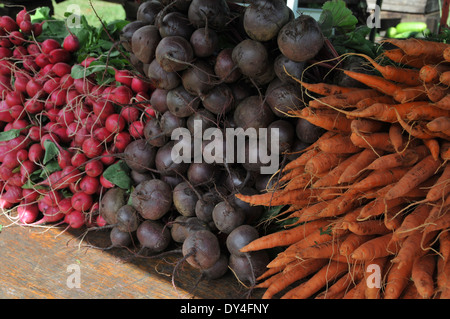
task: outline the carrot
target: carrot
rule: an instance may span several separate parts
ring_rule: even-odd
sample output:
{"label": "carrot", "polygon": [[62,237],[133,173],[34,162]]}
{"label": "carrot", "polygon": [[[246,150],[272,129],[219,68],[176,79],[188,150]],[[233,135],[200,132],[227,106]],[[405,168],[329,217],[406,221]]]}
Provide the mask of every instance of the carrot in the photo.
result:
{"label": "carrot", "polygon": [[314,196],[315,191],[317,194],[317,190],[309,189],[300,189],[285,191],[284,190],[252,195],[236,194],[235,197],[253,206],[275,206],[293,204],[305,204],[309,202],[311,196]]}
{"label": "carrot", "polygon": [[371,163],[367,167],[368,170],[375,170],[392,168],[399,167],[407,167],[413,165],[426,156],[430,154],[426,146],[420,144],[420,146],[413,148],[408,149],[402,153],[392,153],[384,155],[376,159]]}
{"label": "carrot", "polygon": [[[365,263],[365,275],[364,279],[366,284],[364,293],[366,299],[381,299],[381,284],[382,284],[381,280],[384,276],[385,269],[388,257],[381,257],[373,260],[367,261]],[[379,271],[380,277],[376,277],[372,278],[374,271]]]}
{"label": "carrot", "polygon": [[447,207],[442,215],[432,220],[428,220],[428,218],[425,222],[425,226],[423,230],[422,235],[424,237],[429,233],[434,232],[432,231],[447,229],[450,227],[450,213],[447,212],[450,210],[449,206]]}
{"label": "carrot", "polygon": [[403,118],[413,106],[422,106],[430,103],[426,101],[413,101],[405,103],[397,104],[392,104],[376,103],[364,109],[356,110],[346,113],[352,117],[358,117],[369,118],[381,121],[390,123],[394,123],[398,121],[397,113]]}
{"label": "carrot", "polygon": [[433,276],[436,264],[436,257],[430,254],[426,254],[418,258],[414,261],[411,274],[411,278],[419,294],[425,299],[431,298],[434,293],[434,280]]}
{"label": "carrot", "polygon": [[444,200],[450,193],[450,165],[445,165],[445,167],[442,173],[436,182],[429,190],[426,196],[426,200],[430,202],[435,202],[439,200]]}
{"label": "carrot", "polygon": [[391,65],[382,65],[378,63],[374,60],[368,56],[363,54],[358,54],[356,55],[361,56],[368,60],[378,72],[380,72],[383,77],[388,80],[391,81],[404,84],[410,86],[415,86],[421,84],[421,80],[419,76],[420,75],[418,70],[409,68],[398,67]]}
{"label": "carrot", "polygon": [[314,157],[308,160],[305,166],[305,172],[315,175],[324,172],[328,171],[335,167],[342,161],[346,159],[347,155],[346,154],[332,153],[321,152]]}
{"label": "carrot", "polygon": [[299,111],[295,111],[291,112],[293,116],[297,116],[306,120],[310,123],[329,131],[344,133],[350,133],[351,131],[350,124],[351,126],[351,120],[346,118],[342,113],[335,111],[331,113],[328,109],[324,112],[319,109],[313,109],[306,107]]}
{"label": "carrot", "polygon": [[363,243],[375,237],[374,235],[359,235],[354,233],[350,233],[343,241],[340,246],[339,249],[339,253],[344,256],[350,256],[353,251]]}
{"label": "carrot", "polygon": [[414,232],[405,238],[401,244],[401,246],[397,254],[391,261],[393,263],[398,264],[397,266],[399,269],[412,264],[416,258],[422,256],[426,251],[429,247],[430,243],[434,238],[438,232],[432,232],[428,234],[426,240],[422,241],[422,236],[421,232]]}
{"label": "carrot", "polygon": [[330,287],[318,294],[314,299],[339,299],[344,296],[347,291],[351,285],[363,279],[363,269],[358,263],[350,270],[333,283]]}
{"label": "carrot", "polygon": [[443,142],[440,146],[440,158],[445,161],[450,160],[450,142]]}
{"label": "carrot", "polygon": [[371,220],[351,222],[350,222],[345,225],[349,231],[355,234],[360,235],[382,235],[388,233],[389,231],[386,227],[383,220],[380,220],[375,219]]}
{"label": "carrot", "polygon": [[438,259],[437,264],[437,275],[436,279],[437,289],[440,294],[440,299],[450,299],[450,263],[446,262],[445,264],[442,259]]}
{"label": "carrot", "polygon": [[402,50],[406,54],[410,56],[427,56],[432,57],[438,59],[442,59],[442,56],[445,49],[449,47],[449,45],[444,43],[415,38],[401,39],[388,38],[383,41],[389,43],[390,43],[396,46]]}
{"label": "carrot", "polygon": [[394,96],[394,92],[405,85],[395,83],[386,79],[381,76],[365,74],[348,70],[343,70],[343,73],[351,78],[356,80],[379,92],[390,96]]}
{"label": "carrot", "polygon": [[[430,64],[423,66],[420,70],[420,78],[423,82],[428,83],[435,83],[440,81],[440,76],[444,73],[448,71],[449,71],[448,75],[450,79],[450,68],[448,65],[444,64],[440,63],[442,64]],[[443,82],[442,79],[441,82]]]}
{"label": "carrot", "polygon": [[443,54],[442,54],[445,61],[450,62],[450,49],[448,48],[446,48],[443,52]]}
{"label": "carrot", "polygon": [[357,221],[357,217],[358,217],[363,206],[360,206],[335,219],[334,223],[331,226],[331,231],[332,235],[340,236],[348,233],[348,231],[343,225],[347,222]]}
{"label": "carrot", "polygon": [[436,58],[433,59],[427,56],[409,56],[404,53],[402,49],[396,48],[395,49],[385,50],[382,54],[392,61],[399,64],[408,66],[419,69],[425,65],[433,63],[438,63],[442,61],[442,59]]}
{"label": "carrot", "polygon": [[381,197],[379,197],[365,205],[358,217],[358,221],[362,221],[367,219],[381,215],[386,212],[390,210],[390,209],[406,202],[406,197],[397,198],[392,200],[386,201]]}
{"label": "carrot", "polygon": [[435,103],[439,101],[445,97],[449,92],[450,94],[450,88],[441,85],[435,84],[429,84],[424,86],[427,94],[427,96],[430,101]]}
{"label": "carrot", "polygon": [[385,199],[388,200],[396,198],[402,196],[419,185],[424,182],[434,174],[439,168],[441,164],[441,160],[435,160],[432,155],[429,155],[416,164],[403,175],[398,181],[394,187],[390,189],[388,193],[385,195]]}
{"label": "carrot", "polygon": [[412,107],[408,113],[406,114],[406,118],[411,121],[416,120],[424,120],[431,121],[439,117],[450,117],[450,110],[444,110],[434,106],[432,104],[428,104],[430,105],[427,105]]}
{"label": "carrot", "polygon": [[354,105],[356,109],[362,109],[376,103],[382,103],[391,104],[395,103],[395,101],[392,96],[385,95],[381,95],[379,96],[371,97],[367,97],[361,100]]}
{"label": "carrot", "polygon": [[446,72],[441,73],[439,77],[439,79],[440,83],[445,85],[450,86],[450,71],[446,71]]}
{"label": "carrot", "polygon": [[351,253],[351,258],[358,260],[374,260],[374,259],[388,256],[394,253],[394,251],[391,251],[391,248],[396,248],[389,246],[393,234],[390,232],[383,235],[378,236],[362,244]]}
{"label": "carrot", "polygon": [[294,223],[289,226],[291,226],[311,220],[320,219],[318,218],[313,218],[321,211],[328,206],[330,201],[321,201],[317,202],[311,204],[313,205],[306,206],[296,211],[295,211],[288,216],[288,218],[297,218],[297,219]]}
{"label": "carrot", "polygon": [[391,152],[395,151],[394,146],[390,143],[389,134],[388,132],[378,132],[374,133],[366,134],[361,134],[353,133],[349,136],[352,142],[355,146],[362,148],[366,148],[386,151]]}
{"label": "carrot", "polygon": [[255,286],[255,288],[267,288],[274,277],[285,269],[286,269],[287,265],[285,265],[278,267],[270,268],[265,271],[259,276],[255,279],[260,283]]}
{"label": "carrot", "polygon": [[317,148],[313,148],[303,153],[298,157],[285,165],[282,171],[282,172],[286,172],[293,169],[300,167],[305,165],[308,160],[319,153],[321,151]]}
{"label": "carrot", "polygon": [[346,168],[339,178],[338,182],[339,184],[346,183],[354,182],[359,175],[362,171],[364,169],[378,157],[378,155],[383,154],[383,151],[377,150],[377,154],[371,149],[366,148],[366,149],[359,153],[358,158]]}
{"label": "carrot", "polygon": [[422,140],[424,144],[429,150],[434,160],[438,161],[439,160],[440,152],[440,146],[438,140],[434,138],[430,138],[432,139],[424,139]]}
{"label": "carrot", "polygon": [[354,163],[359,157],[360,153],[356,153],[358,154],[354,154],[341,162],[326,175],[322,177],[312,184],[312,188],[327,187],[334,186],[339,184],[339,180],[343,174],[349,166],[354,165]]}
{"label": "carrot", "polygon": [[412,281],[409,281],[403,291],[399,299],[403,299],[408,300],[406,299],[415,300],[422,299],[422,298],[418,292],[417,289]]}
{"label": "carrot", "polygon": [[399,103],[406,103],[416,101],[423,101],[428,99],[428,95],[426,90],[423,84],[421,85],[411,87],[401,88],[400,88],[394,92],[393,96],[392,96],[395,101]]}
{"label": "carrot", "polygon": [[265,235],[258,238],[241,248],[241,252],[248,252],[255,251],[277,247],[283,246],[287,246],[298,242],[306,238],[317,231],[320,227],[326,227],[331,222],[324,220],[312,221],[314,222],[307,223],[285,230],[283,230]]}
{"label": "carrot", "polygon": [[261,298],[264,299],[270,299],[276,294],[287,288],[291,284],[308,276],[321,268],[326,264],[327,260],[325,259],[311,259],[300,263],[286,271],[279,273],[274,279],[276,280],[271,280],[271,283],[266,290]]}
{"label": "carrot", "polygon": [[365,293],[366,283],[364,280],[360,280],[357,284],[352,287],[342,298],[343,299],[365,299]]}
{"label": "carrot", "polygon": [[304,172],[304,166],[298,166],[291,170],[285,172],[285,171],[280,172],[282,173],[278,181],[278,183],[282,184],[283,183],[291,180],[295,177],[305,175],[309,175]]}
{"label": "carrot", "polygon": [[394,207],[389,210],[386,211],[384,215],[384,222],[386,227],[390,230],[394,231],[398,228],[399,228],[402,222],[403,222],[404,216],[401,212],[405,209],[405,205],[399,205],[395,207]]}
{"label": "carrot", "polygon": [[412,262],[404,267],[399,267],[399,265],[395,264],[391,267],[388,273],[387,278],[384,294],[384,299],[398,299],[408,284],[411,273],[412,267]]}
{"label": "carrot", "polygon": [[356,153],[362,149],[353,144],[348,134],[338,134],[333,137],[329,139],[321,141],[317,146],[324,152],[331,153],[352,154]]}
{"label": "carrot", "polygon": [[351,127],[351,132],[354,133],[371,133],[380,132],[383,128],[386,125],[383,122],[371,119],[365,118],[356,118],[352,120]]}
{"label": "carrot", "polygon": [[434,102],[434,106],[435,106],[442,109],[446,110],[450,110],[450,94],[445,95],[443,98],[436,102]]}
{"label": "carrot", "polygon": [[366,177],[360,181],[350,186],[351,189],[361,191],[366,191],[372,189],[376,187],[385,186],[389,184],[394,183],[398,181],[409,171],[408,168],[400,167],[395,168],[378,170],[372,172]]}
{"label": "carrot", "polygon": [[326,96],[346,93],[351,92],[358,90],[360,90],[360,88],[352,87],[344,87],[342,86],[325,83],[308,83],[292,77],[292,78],[307,90],[320,95]]}
{"label": "carrot", "polygon": [[338,255],[339,244],[334,240],[329,241],[317,244],[307,247],[301,249],[297,251],[293,250],[286,252],[285,257],[292,257],[304,260],[308,259],[313,258],[319,259],[324,258],[330,259],[333,255]]}
{"label": "carrot", "polygon": [[446,264],[450,258],[450,232],[448,231],[441,231],[439,237],[439,249],[440,259],[441,257]]}
{"label": "carrot", "polygon": [[397,123],[394,123],[389,126],[388,134],[390,142],[393,145],[394,149],[397,153],[400,152],[400,149],[403,148],[404,142],[403,130],[401,126]]}
{"label": "carrot", "polygon": [[330,261],[330,263],[324,266],[310,278],[305,282],[301,283],[298,287],[292,289],[281,297],[281,299],[305,299],[310,297],[316,293],[330,282],[343,274],[348,271],[348,264],[340,262]]}
{"label": "carrot", "polygon": [[359,89],[348,92],[339,94],[330,95],[315,99],[309,101],[308,106],[315,109],[320,108],[326,108],[330,106],[341,109],[352,107],[363,98],[374,97],[381,96],[380,92],[373,89]]}
{"label": "carrot", "polygon": [[432,118],[428,124],[427,122],[427,128],[432,131],[439,132],[449,131],[450,129],[450,117],[445,116],[441,116],[433,119]]}
{"label": "carrot", "polygon": [[311,174],[305,173],[294,177],[285,185],[284,190],[286,191],[290,190],[294,190],[304,188],[313,183],[318,179],[321,179],[314,176],[311,176]]}
{"label": "carrot", "polygon": [[413,211],[406,216],[403,221],[399,228],[396,229],[394,233],[393,240],[396,241],[404,238],[414,232],[417,228],[421,227],[429,215],[431,211],[432,206],[423,203],[416,206]]}
{"label": "carrot", "polygon": [[410,125],[402,118],[400,114],[397,113],[397,118],[398,122],[407,133],[413,137],[414,137],[425,140],[428,139],[432,139],[436,137],[439,137],[439,133],[429,131],[426,127],[426,123],[425,123],[418,121]]}

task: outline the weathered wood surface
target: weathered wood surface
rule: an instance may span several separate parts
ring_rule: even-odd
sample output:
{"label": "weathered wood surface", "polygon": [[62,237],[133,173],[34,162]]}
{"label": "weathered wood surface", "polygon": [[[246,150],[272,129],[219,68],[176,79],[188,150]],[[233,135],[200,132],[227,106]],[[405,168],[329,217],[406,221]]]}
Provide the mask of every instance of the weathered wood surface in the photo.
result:
{"label": "weathered wood surface", "polygon": [[[145,299],[175,299],[184,298],[231,299],[246,298],[246,289],[238,283],[230,271],[225,277],[212,281],[202,281],[195,287],[200,273],[184,262],[175,275],[175,287],[171,283],[174,266],[181,257],[177,255],[155,260],[140,258],[128,259],[132,255],[125,249],[100,250],[85,247],[88,239],[90,243],[103,247],[110,245],[107,231],[96,231],[83,238],[83,232],[66,232],[63,227],[51,229],[13,226],[4,228],[0,233],[0,299],[7,299]],[[11,223],[4,216],[0,218],[0,224],[6,225]],[[80,275],[79,288],[69,286],[77,283],[75,276]]]}

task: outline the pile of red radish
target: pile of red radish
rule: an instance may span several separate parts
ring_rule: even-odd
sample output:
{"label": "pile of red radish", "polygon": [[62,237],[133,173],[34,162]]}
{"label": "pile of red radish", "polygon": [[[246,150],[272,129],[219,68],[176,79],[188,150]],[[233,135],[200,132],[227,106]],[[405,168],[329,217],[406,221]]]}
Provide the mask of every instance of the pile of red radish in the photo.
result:
{"label": "pile of red radish", "polygon": [[[42,33],[42,23],[32,23],[29,13],[24,9],[17,14],[15,20],[8,16],[0,17],[0,199],[0,209],[15,211],[17,215],[9,214],[21,224],[34,225],[48,222],[66,224],[74,229],[87,225],[105,225],[104,221],[98,214],[99,194],[116,185],[103,176],[105,169],[118,161],[128,144],[134,140],[142,138],[146,119],[155,115],[151,107],[147,102],[153,88],[149,84],[127,70],[116,70],[114,82],[107,85],[99,85],[93,76],[74,79],[70,73],[75,64],[74,53],[79,49],[80,43],[75,35],[69,34],[61,44],[52,38],[37,42],[36,38]],[[81,65],[87,68],[95,58],[84,59]]]}

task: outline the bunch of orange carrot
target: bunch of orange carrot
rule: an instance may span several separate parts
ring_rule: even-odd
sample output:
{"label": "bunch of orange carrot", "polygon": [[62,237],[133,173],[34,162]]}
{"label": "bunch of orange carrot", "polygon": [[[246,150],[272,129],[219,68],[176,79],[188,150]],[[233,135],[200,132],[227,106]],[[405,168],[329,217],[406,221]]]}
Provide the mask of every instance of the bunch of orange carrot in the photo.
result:
{"label": "bunch of orange carrot", "polygon": [[242,252],[252,252],[276,247],[283,249],[267,266],[267,271],[259,277],[256,287],[266,289],[262,298],[383,298],[388,299],[411,298],[450,298],[450,164],[450,82],[450,45],[418,39],[388,39],[396,48],[385,51],[380,58],[388,58],[391,63],[387,64],[365,57],[380,74],[370,75],[342,70],[349,76],[365,84],[367,88],[348,88],[324,83],[310,84],[297,80],[301,85],[315,96],[304,109],[292,112],[293,116],[303,118],[327,130],[322,136],[295,159],[285,165],[279,173],[278,183],[264,194],[252,195],[236,194],[238,198],[253,205],[284,206],[277,218],[293,221],[286,229],[262,236],[243,247]]}

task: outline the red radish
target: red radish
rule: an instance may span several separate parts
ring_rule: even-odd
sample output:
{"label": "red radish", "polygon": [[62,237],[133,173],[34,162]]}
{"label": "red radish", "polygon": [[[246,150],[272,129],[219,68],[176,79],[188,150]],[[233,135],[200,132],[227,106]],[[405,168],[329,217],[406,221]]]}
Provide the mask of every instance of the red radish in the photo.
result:
{"label": "red radish", "polygon": [[22,193],[23,202],[27,203],[31,203],[36,201],[40,195],[41,194],[37,191],[33,189],[24,189],[23,188]]}
{"label": "red radish", "polygon": [[30,15],[25,8],[23,9],[17,13],[16,18],[16,22],[19,26],[23,21],[31,21],[31,17]]}
{"label": "red radish", "polygon": [[13,46],[13,44],[6,38],[2,38],[4,39],[0,39],[0,47],[7,48],[12,48]]}
{"label": "red radish", "polygon": [[49,58],[50,62],[54,64],[60,62],[69,62],[71,58],[70,52],[64,49],[53,49],[49,54]]}
{"label": "red radish", "polygon": [[15,186],[21,188],[26,183],[27,179],[26,177],[21,175],[20,172],[16,172],[18,173],[14,173],[8,181],[8,185],[11,186]]}
{"label": "red radish", "polygon": [[74,122],[75,118],[73,111],[68,108],[61,108],[58,112],[57,119],[56,117],[56,122],[62,125],[67,127],[72,123]]}
{"label": "red radish", "polygon": [[97,59],[94,57],[86,57],[85,60],[83,60],[80,64],[84,67],[89,67],[90,63],[91,63]]}
{"label": "red radish", "polygon": [[43,85],[42,85],[34,79],[30,79],[32,80],[29,80],[26,87],[26,91],[29,97],[33,97],[40,98],[44,92],[43,89]]}
{"label": "red radish", "polygon": [[57,128],[61,126],[62,125],[56,126],[54,125],[59,123],[56,123],[59,116],[59,112],[61,111],[56,108],[53,108],[48,110],[47,111],[45,115],[49,118],[50,122],[48,123],[52,123],[52,129],[53,133],[56,127]]}
{"label": "red radish", "polygon": [[46,208],[45,212],[42,212],[44,215],[42,219],[32,224],[39,224],[48,222],[51,223],[59,221],[64,218],[65,215],[61,212],[60,212],[58,207],[55,206],[55,207],[52,206],[47,209]]}
{"label": "red radish", "polygon": [[[82,98],[77,90],[73,88],[69,88],[67,94],[67,99],[66,97],[67,103],[67,105],[72,108],[80,109],[80,105]],[[85,106],[81,106],[81,110],[83,107]]]}
{"label": "red radish", "polygon": [[71,165],[72,154],[71,152],[67,150],[61,149],[59,153],[57,158],[58,164],[61,167],[59,168],[64,168],[70,165]]}
{"label": "red radish", "polygon": [[26,111],[32,114],[36,114],[44,110],[45,106],[45,105],[43,102],[34,100],[35,99],[30,99],[25,102],[24,107]]}
{"label": "red radish", "polygon": [[79,146],[81,147],[86,139],[90,136],[89,133],[85,127],[80,127],[82,128],[77,129],[75,134],[74,141],[75,145]]}
{"label": "red radish", "polygon": [[31,33],[33,30],[33,25],[31,21],[22,21],[19,25],[20,30],[24,33],[27,34],[31,34]]}
{"label": "red radish", "polygon": [[85,171],[86,175],[93,177],[97,177],[101,175],[103,171],[104,167],[102,161],[98,160],[92,160],[85,164]]}
{"label": "red radish", "polygon": [[36,63],[33,57],[29,56],[27,56],[23,58],[23,63],[22,63],[25,70],[33,72],[36,72],[39,68],[39,67]]}
{"label": "red radish", "polygon": [[12,31],[9,35],[9,39],[14,45],[19,46],[23,44],[25,40],[23,36],[22,32],[18,31]]}
{"label": "red radish", "polygon": [[4,199],[2,195],[0,193],[0,209],[3,209],[1,210],[12,208],[14,205],[14,203],[11,203]]}
{"label": "red radish", "polygon": [[0,60],[0,74],[3,75],[11,75],[13,71],[12,70],[13,66],[10,61],[6,60]]}
{"label": "red radish", "polygon": [[147,118],[152,118],[156,117],[156,114],[154,109],[150,106],[145,108],[144,112]]}
{"label": "red radish", "polygon": [[46,134],[42,135],[41,140],[40,142],[43,149],[45,150],[45,142],[48,140],[52,142],[57,145],[59,145],[60,140],[59,137],[52,133],[44,133]]}
{"label": "red radish", "polygon": [[36,203],[30,204],[24,203],[20,205],[18,205],[17,210],[19,221],[23,224],[30,224],[36,221],[37,218],[39,214],[39,209],[37,204]]}
{"label": "red radish", "polygon": [[15,204],[20,202],[22,198],[22,188],[17,186],[8,185],[5,192],[3,192],[2,197],[5,200],[11,203]]}
{"label": "red radish", "polygon": [[89,80],[84,78],[79,78],[81,79],[75,79],[74,82],[74,86],[78,93],[83,94],[89,94],[92,90],[94,86],[94,84],[90,81]]}
{"label": "red radish", "polygon": [[81,228],[84,224],[85,226],[85,215],[81,212],[77,210],[73,210],[71,211],[65,215],[64,220],[64,222],[68,224],[70,228],[76,229]]}
{"label": "red radish", "polygon": [[94,114],[98,116],[102,121],[106,120],[108,116],[112,115],[115,112],[113,103],[109,101],[105,100],[98,100],[93,103],[92,108]]}
{"label": "red radish", "polygon": [[9,58],[13,56],[13,51],[6,47],[2,47],[4,46],[0,47],[0,59]]}
{"label": "red radish", "polygon": [[131,123],[136,121],[139,119],[140,113],[139,109],[135,108],[137,107],[130,106],[126,106],[120,111],[120,115],[125,119],[127,123]]}
{"label": "red radish", "polygon": [[150,84],[142,79],[135,77],[133,77],[130,85],[131,89],[136,93],[143,92],[147,92],[150,88]]}
{"label": "red radish", "polygon": [[70,183],[72,184],[68,184],[70,185],[68,186],[71,193],[74,194],[81,191],[80,186],[79,188],[79,183]]}
{"label": "red radish", "polygon": [[46,205],[51,206],[58,206],[58,203],[64,198],[61,192],[55,190],[51,190],[47,192],[41,199]]}
{"label": "red radish", "polygon": [[17,23],[14,19],[10,17],[5,15],[5,16],[0,17],[0,28],[2,28],[9,33],[16,31],[20,28],[19,27]]}
{"label": "red radish", "polygon": [[33,33],[35,37],[37,37],[42,34],[43,28],[43,23],[46,21],[44,21],[40,23],[33,23],[33,27],[32,32]]}
{"label": "red radish", "polygon": [[11,116],[15,119],[21,119],[25,118],[26,114],[24,107],[21,105],[15,105],[10,108],[10,112]]}
{"label": "red radish", "polygon": [[15,129],[21,130],[20,133],[20,134],[27,135],[28,131],[28,129],[29,121],[24,119],[16,119],[16,120],[12,122],[12,128]]}
{"label": "red radish", "polygon": [[[16,59],[21,60],[25,58],[25,57],[29,58],[33,58],[31,56],[28,56],[28,52],[26,48],[22,46],[16,46],[13,51],[12,57]],[[35,65],[34,60],[34,58],[32,61]],[[27,62],[30,64],[32,62]],[[22,62],[25,63],[25,61]],[[25,69],[25,64],[24,67]],[[29,60],[28,58],[27,60]]]}
{"label": "red radish", "polygon": [[100,215],[97,215],[96,221],[95,221],[98,227],[103,227],[107,225],[107,223],[105,219]]}
{"label": "red radish", "polygon": [[93,199],[92,196],[82,191],[76,193],[72,196],[71,201],[73,209],[77,210],[82,212],[87,211],[90,209],[93,203]]}
{"label": "red radish", "polygon": [[58,202],[58,207],[63,214],[65,214],[69,213],[72,209],[71,198],[67,197],[62,199]]}
{"label": "red radish", "polygon": [[120,83],[129,87],[131,87],[133,76],[130,71],[126,70],[115,70],[115,80]]}
{"label": "red radish", "polygon": [[41,128],[37,126],[31,126],[29,130],[29,136],[31,141],[35,141],[36,142],[40,141],[41,137],[43,133],[43,132]]}
{"label": "red radish", "polygon": [[115,162],[116,158],[116,157],[112,151],[105,150],[102,155],[101,159],[100,159],[102,163],[106,166],[112,165]]}
{"label": "red radish", "polygon": [[38,163],[42,161],[44,157],[45,153],[45,151],[41,145],[40,143],[34,143],[29,147],[28,154],[28,158],[31,162],[36,163]]}
{"label": "red radish", "polygon": [[58,41],[55,40],[50,38],[45,40],[41,43],[42,52],[48,54],[50,54],[53,50],[62,48]]}
{"label": "red radish", "polygon": [[144,130],[145,124],[141,121],[135,121],[130,124],[128,130],[131,136],[136,139],[140,139],[140,138],[144,137]]}
{"label": "red radish", "polygon": [[35,171],[38,167],[35,163],[29,160],[25,160],[27,161],[22,162],[20,168],[20,172],[22,176],[29,178],[29,175]]}
{"label": "red radish", "polygon": [[80,42],[77,36],[73,35],[74,34],[70,34],[64,39],[63,44],[63,48],[69,52],[74,52],[80,49]]}
{"label": "red radish", "polygon": [[105,142],[108,143],[114,140],[114,134],[110,132],[107,128],[103,127],[99,127],[101,128],[97,128],[93,133],[93,137],[99,141]]}
{"label": "red radish", "polygon": [[50,95],[50,99],[54,106],[59,107],[60,107],[66,104],[67,90],[63,89],[55,91],[53,91]]}
{"label": "red radish", "polygon": [[15,79],[14,86],[15,90],[22,93],[26,93],[26,88],[27,84],[29,81],[29,79],[23,76],[17,76]]}
{"label": "red radish", "polygon": [[89,195],[95,195],[100,185],[99,179],[96,177],[92,177],[87,175],[83,177],[80,182],[80,187],[81,191]]}
{"label": "red radish", "polygon": [[71,165],[74,167],[79,167],[85,164],[88,159],[84,153],[78,152],[74,154],[73,153],[71,160]]}
{"label": "red radish", "polygon": [[110,99],[114,102],[121,105],[125,105],[129,104],[132,97],[133,97],[133,93],[131,89],[128,87],[123,85],[113,89],[111,93]]}
{"label": "red radish", "polygon": [[117,133],[121,132],[125,129],[126,125],[126,122],[124,118],[119,114],[112,114],[106,118],[105,127],[112,133]]}
{"label": "red radish", "polygon": [[125,149],[130,143],[132,139],[131,140],[131,136],[128,132],[124,131],[122,132],[121,132],[116,135],[114,140],[115,140],[113,147],[115,147],[119,153],[123,152]]}
{"label": "red radish", "polygon": [[60,78],[58,77],[52,77],[45,82],[43,86],[43,90],[48,94],[50,94],[58,88],[60,87]]}
{"label": "red radish", "polygon": [[57,76],[61,77],[65,75],[70,74],[71,70],[71,66],[68,64],[64,62],[57,62],[52,66],[52,70]]}
{"label": "red radish", "polygon": [[11,106],[23,104],[23,103],[25,99],[23,93],[16,91],[12,91],[6,94],[5,99],[4,99],[7,104],[11,107]]}
{"label": "red radish", "polygon": [[0,121],[7,122],[12,122],[14,119],[9,111],[9,105],[5,102],[7,101],[0,101]]}
{"label": "red radish", "polygon": [[3,181],[8,181],[11,177],[13,174],[12,169],[7,167],[6,166],[2,164],[0,167],[0,179]]}
{"label": "red radish", "polygon": [[82,149],[85,154],[88,158],[94,158],[99,156],[103,153],[104,149],[104,147],[101,142],[95,139],[95,138],[90,137],[86,139],[85,139],[82,145]]}
{"label": "red radish", "polygon": [[100,182],[103,187],[107,188],[111,188],[115,186],[113,183],[108,180],[102,175],[100,177]]}
{"label": "red radish", "polygon": [[27,51],[29,55],[36,56],[40,54],[41,52],[41,51],[38,45],[34,43],[32,43],[27,46]]}
{"label": "red radish", "polygon": [[68,89],[73,85],[74,81],[75,80],[71,77],[70,73],[63,75],[60,82],[62,90],[63,89]]}

